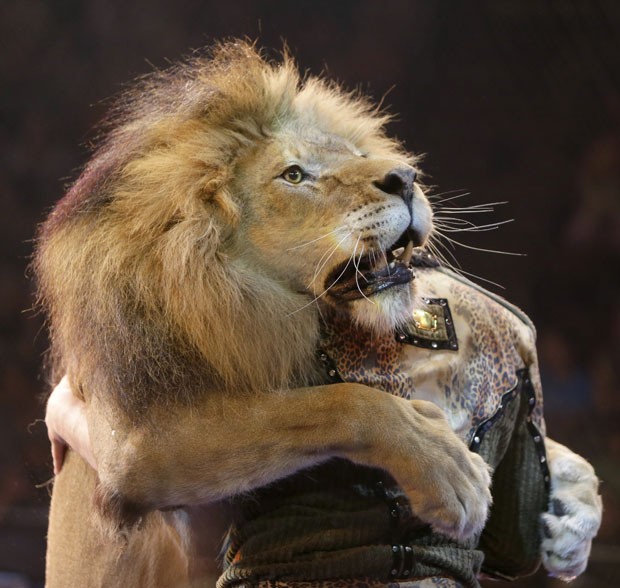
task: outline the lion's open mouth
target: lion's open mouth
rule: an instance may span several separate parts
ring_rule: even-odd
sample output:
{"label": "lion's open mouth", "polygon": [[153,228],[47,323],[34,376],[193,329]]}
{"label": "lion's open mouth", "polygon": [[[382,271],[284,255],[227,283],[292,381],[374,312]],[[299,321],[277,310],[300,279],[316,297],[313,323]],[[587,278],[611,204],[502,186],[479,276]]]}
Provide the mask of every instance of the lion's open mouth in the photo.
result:
{"label": "lion's open mouth", "polygon": [[328,288],[328,294],[339,301],[351,301],[365,297],[369,297],[396,285],[408,283],[413,280],[414,276],[410,263],[412,258],[414,244],[417,240],[414,233],[411,229],[407,229],[392,246],[383,253],[372,252],[360,258],[352,258],[336,267],[329,275],[326,282]]}

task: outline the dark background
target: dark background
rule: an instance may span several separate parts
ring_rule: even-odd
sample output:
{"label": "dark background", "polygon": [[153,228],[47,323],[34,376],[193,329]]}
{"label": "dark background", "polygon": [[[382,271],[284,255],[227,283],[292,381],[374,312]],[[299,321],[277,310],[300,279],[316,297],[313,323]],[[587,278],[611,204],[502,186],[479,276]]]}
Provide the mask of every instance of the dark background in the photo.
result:
{"label": "dark background", "polygon": [[[592,460],[601,476],[606,512],[588,572],[577,586],[620,586],[620,395],[620,51],[620,4],[614,0],[543,1],[391,0],[238,1],[158,0],[2,0],[0,7],[0,196],[1,200],[0,317],[0,568],[21,576],[0,575],[0,587],[38,586],[43,574],[47,491],[34,487],[51,478],[51,465],[42,418],[45,409],[38,398],[45,388],[41,365],[47,339],[40,318],[33,310],[32,282],[26,273],[35,228],[88,158],[87,143],[106,108],[104,101],[133,78],[221,37],[248,36],[273,51],[287,42],[302,68],[328,75],[384,101],[399,116],[390,129],[414,151],[427,154],[423,166],[437,192],[472,193],[443,206],[509,201],[492,213],[471,219],[479,223],[516,219],[494,232],[449,234],[469,246],[523,253],[525,258],[478,252],[458,246],[454,253],[465,271],[501,284],[505,290],[490,286],[523,308],[537,323],[550,434]],[[525,586],[556,586],[542,574],[519,584]]]}

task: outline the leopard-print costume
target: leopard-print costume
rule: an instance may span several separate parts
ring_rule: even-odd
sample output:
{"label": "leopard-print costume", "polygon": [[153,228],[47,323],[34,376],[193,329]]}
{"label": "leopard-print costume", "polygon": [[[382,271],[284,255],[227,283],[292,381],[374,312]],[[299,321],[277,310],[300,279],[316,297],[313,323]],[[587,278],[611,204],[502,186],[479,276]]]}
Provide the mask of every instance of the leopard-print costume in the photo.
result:
{"label": "leopard-print costume", "polygon": [[[538,557],[537,539],[531,540],[546,498],[543,487],[544,461],[542,403],[535,350],[535,332],[528,318],[506,302],[454,274],[438,267],[417,267],[415,282],[419,306],[410,324],[390,336],[377,338],[354,327],[345,317],[329,316],[319,356],[329,381],[359,382],[402,397],[431,400],[444,410],[454,431],[500,473],[493,486],[509,486],[508,498],[495,499],[503,511],[489,521],[491,541],[479,541],[493,567],[486,571],[499,578],[531,570],[531,559]],[[251,496],[240,508],[246,514],[231,530],[226,569],[219,587],[300,588],[389,588],[475,587],[482,555],[474,543],[459,546],[434,534],[415,517],[401,491],[385,473],[336,460],[304,472]],[[525,553],[512,554],[513,548],[496,537],[505,524],[522,533]],[[519,452],[524,440],[533,450],[510,461],[504,458],[514,445]],[[514,485],[531,478],[530,486],[513,491]],[[529,474],[513,464],[527,461]],[[402,550],[409,549],[409,563],[403,563]],[[528,515],[514,520],[514,511],[524,511]],[[507,551],[509,564],[501,571]],[[352,551],[354,566],[347,557]],[[508,544],[514,538],[506,532]]]}
{"label": "leopard-print costume", "polygon": [[539,427],[544,428],[542,416],[542,397],[535,350],[535,331],[531,322],[515,307],[451,272],[438,268],[417,269],[415,283],[419,302],[417,306],[432,313],[444,305],[450,313],[437,319],[452,321],[457,341],[456,350],[448,344],[442,345],[433,338],[433,330],[416,329],[417,346],[411,336],[407,342],[399,340],[399,335],[374,338],[368,333],[356,329],[344,318],[333,317],[326,330],[323,347],[343,381],[362,383],[408,399],[415,398],[432,401],[444,410],[455,432],[468,443],[473,439],[475,429],[496,413],[502,402],[502,396],[517,385],[519,370],[529,369],[536,397],[533,419]]}

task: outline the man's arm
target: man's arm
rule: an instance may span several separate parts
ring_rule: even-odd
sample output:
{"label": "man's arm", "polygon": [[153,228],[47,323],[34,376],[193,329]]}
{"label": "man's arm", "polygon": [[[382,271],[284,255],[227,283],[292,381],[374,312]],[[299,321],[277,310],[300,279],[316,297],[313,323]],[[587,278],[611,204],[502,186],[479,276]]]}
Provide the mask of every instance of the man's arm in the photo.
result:
{"label": "man's arm", "polygon": [[80,455],[93,469],[97,469],[96,461],[92,450],[86,417],[86,404],[73,394],[67,377],[65,375],[56,387],[48,400],[45,420],[50,441],[55,476],[60,473],[67,448],[70,447]]}

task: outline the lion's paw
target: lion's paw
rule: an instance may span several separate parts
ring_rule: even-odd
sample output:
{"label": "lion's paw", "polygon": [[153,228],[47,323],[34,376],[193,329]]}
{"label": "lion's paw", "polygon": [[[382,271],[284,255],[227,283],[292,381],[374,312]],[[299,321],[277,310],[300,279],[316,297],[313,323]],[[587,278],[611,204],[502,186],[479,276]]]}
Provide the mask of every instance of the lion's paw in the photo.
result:
{"label": "lion's paw", "polygon": [[486,522],[492,500],[490,490],[491,478],[488,464],[478,455],[470,452],[464,447],[463,459],[454,470],[437,481],[437,493],[425,502],[416,513],[421,518],[429,522],[434,531],[455,539],[459,541],[465,540],[481,532]]}
{"label": "lion's paw", "polygon": [[543,564],[549,574],[569,582],[585,570],[591,549],[592,541],[601,525],[602,503],[598,490],[598,480],[592,468],[583,458],[566,450],[555,459],[550,453],[551,489],[549,511],[542,515],[543,540],[541,546]]}
{"label": "lion's paw", "polygon": [[[470,451],[465,444],[452,430],[443,411],[431,402],[421,400],[405,401],[396,398],[395,405],[400,411],[390,421],[393,434],[385,452],[380,453],[381,458],[376,464],[390,472],[408,498],[414,515],[440,533],[457,540],[466,540],[480,532],[486,522],[491,502],[490,486],[491,482],[489,467],[480,456]],[[376,444],[385,443],[384,436]]]}
{"label": "lion's paw", "polygon": [[[417,517],[426,522],[437,532],[457,540],[465,540],[481,532],[487,519],[492,499],[490,489],[491,479],[489,466],[479,455],[471,452],[461,440],[449,430],[437,427],[436,436],[427,448],[429,461],[415,485],[406,487],[413,511]],[[434,451],[430,451],[430,445],[434,445]]]}

